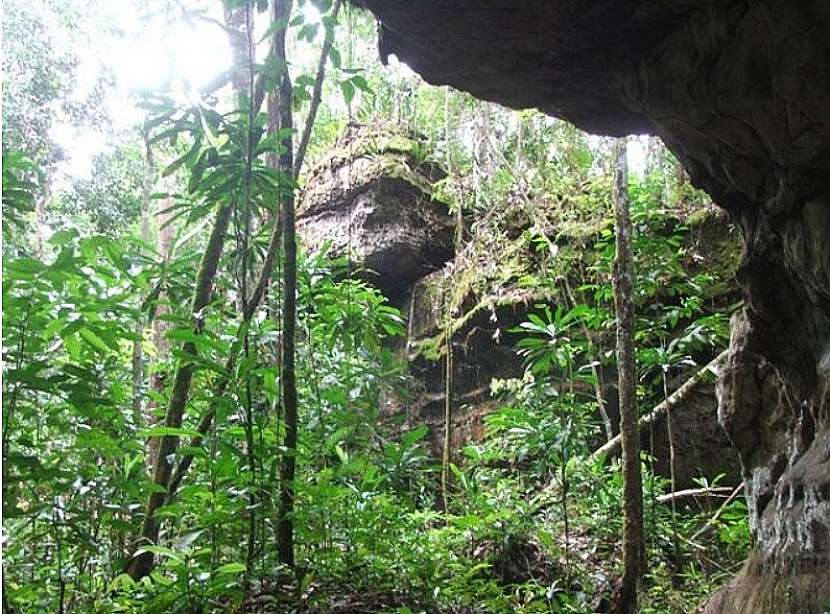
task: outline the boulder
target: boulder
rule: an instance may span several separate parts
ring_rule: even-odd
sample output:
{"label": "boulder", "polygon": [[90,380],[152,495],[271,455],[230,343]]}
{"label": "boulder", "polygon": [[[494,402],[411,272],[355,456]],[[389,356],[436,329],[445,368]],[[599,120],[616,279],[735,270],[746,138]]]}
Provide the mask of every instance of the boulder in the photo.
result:
{"label": "boulder", "polygon": [[441,168],[427,157],[423,141],[418,135],[377,125],[354,125],[350,126],[322,161],[311,171],[303,189],[298,207],[297,230],[306,248],[314,253],[328,243],[331,256],[350,256],[353,268],[378,287],[393,304],[400,304],[416,280],[439,268],[453,256],[454,222],[446,204],[433,197],[433,184],[444,176]]}

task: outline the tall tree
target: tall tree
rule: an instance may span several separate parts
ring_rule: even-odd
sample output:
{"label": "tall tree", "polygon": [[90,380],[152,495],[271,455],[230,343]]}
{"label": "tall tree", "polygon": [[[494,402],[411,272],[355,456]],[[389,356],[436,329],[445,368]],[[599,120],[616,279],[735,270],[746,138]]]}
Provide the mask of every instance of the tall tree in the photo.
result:
{"label": "tall tree", "polygon": [[[190,310],[194,335],[202,335],[204,324],[202,310],[208,306],[222,255],[226,234],[230,224],[235,202],[233,195],[226,195],[218,201],[208,242],[200,264]],[[179,435],[168,433],[158,438],[156,446],[149,446],[156,455],[153,470],[154,487],[147,499],[138,547],[153,545],[158,541],[160,523],[154,513],[167,501],[173,470],[173,458],[179,446]],[[232,77],[236,99],[252,105],[252,60],[248,51],[252,27],[249,2],[226,9],[227,31],[234,51]],[[195,341],[186,341],[182,347],[183,357],[178,360],[163,426],[167,430],[181,428],[195,370],[196,345]],[[131,559],[126,570],[135,580],[150,573],[154,565],[154,553],[140,549]],[[243,45],[244,54],[235,50]],[[244,28],[243,39],[237,32]]]}
{"label": "tall tree", "polygon": [[[201,312],[209,304],[212,293],[213,282],[217,272],[231,215],[231,206],[226,200],[219,204],[214,217],[212,229],[198,272],[190,310],[194,335],[201,335],[204,325]],[[168,433],[160,438],[153,474],[154,488],[148,498],[141,531],[141,542],[138,546],[155,544],[159,534],[159,521],[155,516],[155,511],[164,504],[172,470],[172,458],[178,447],[179,437]],[[183,356],[176,366],[171,393],[163,426],[168,429],[180,429],[195,369],[194,361],[188,357],[197,355],[196,343],[189,341],[183,344]],[[128,573],[134,578],[145,577],[153,568],[153,554],[145,550],[132,558],[128,567]]]}
{"label": "tall tree", "polygon": [[[284,451],[280,464],[280,502],[277,532],[278,555],[281,563],[290,566],[294,566],[294,528],[293,517],[295,490],[294,486],[298,432],[297,392],[295,366],[296,293],[297,288],[295,210],[293,188],[283,192],[282,212],[284,273],[283,277],[281,366],[282,382],[282,397],[285,423]],[[276,31],[273,46],[273,54],[278,66],[284,67],[279,89],[279,133],[283,135],[279,167],[280,171],[293,183],[294,175],[292,88],[287,62],[286,45],[286,26]],[[274,0],[273,18],[276,23],[288,24],[292,6],[291,0]]]}
{"label": "tall tree", "polygon": [[445,332],[446,340],[445,381],[445,396],[444,435],[442,453],[441,492],[444,512],[449,513],[449,499],[451,448],[452,435],[453,403],[452,393],[453,383],[452,313],[448,300],[446,308],[446,319]]}
{"label": "tall tree", "polygon": [[623,560],[624,566],[619,610],[621,614],[634,614],[637,610],[637,592],[644,564],[643,509],[642,482],[640,460],[640,445],[636,399],[636,386],[637,382],[634,341],[635,313],[630,209],[627,186],[626,140],[620,137],[615,143],[615,176],[614,189],[616,256],[614,261],[613,282],[617,327],[616,344],[622,449],[624,531],[623,540]]}
{"label": "tall tree", "polygon": [[[270,284],[272,270],[277,259],[283,232],[281,212],[274,223],[258,281],[247,303],[247,308],[243,314],[243,325],[248,324],[256,312]],[[336,0],[331,12],[332,18],[326,32],[326,37],[318,64],[315,85],[322,90],[322,83],[325,77],[325,68],[332,49],[336,17],[342,4],[342,0]],[[319,105],[312,100],[297,155],[294,159],[294,174],[291,182],[301,175],[306,152],[301,143],[308,141],[315,122]],[[188,448],[192,450],[198,448],[211,427],[216,414],[216,403],[212,402],[208,410],[202,417],[197,427],[198,434],[191,439]],[[183,478],[193,461],[193,453],[189,452],[183,455],[171,479],[168,489],[168,502],[173,498]],[[279,91],[276,97],[269,95],[268,110],[268,135],[278,134],[280,124]],[[252,108],[259,108],[265,95],[264,79],[261,74],[254,88],[254,103]],[[228,384],[228,378],[220,378],[213,390],[212,398],[218,399],[224,398]],[[225,365],[225,372],[232,372],[236,363],[236,347]],[[279,157],[269,153],[266,157],[268,164],[279,170],[280,166]]]}

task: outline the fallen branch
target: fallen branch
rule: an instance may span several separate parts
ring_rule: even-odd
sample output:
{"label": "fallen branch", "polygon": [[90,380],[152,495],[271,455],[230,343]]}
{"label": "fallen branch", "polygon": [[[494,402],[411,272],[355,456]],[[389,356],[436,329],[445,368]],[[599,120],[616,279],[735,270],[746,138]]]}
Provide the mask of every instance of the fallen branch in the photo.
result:
{"label": "fallen branch", "polygon": [[733,490],[733,487],[710,487],[706,488],[686,489],[662,495],[655,498],[656,502],[662,504],[666,504],[679,499],[701,497],[728,497]]}
{"label": "fallen branch", "polygon": [[744,486],[744,482],[741,482],[734,490],[730,496],[724,502],[706,524],[693,535],[691,539],[693,541],[705,533],[714,526],[720,516],[724,511],[737,497],[743,490]]}
{"label": "fallen branch", "polygon": [[[701,369],[665,400],[659,404],[648,414],[639,419],[638,428],[641,433],[664,416],[668,406],[674,407],[683,402],[702,381],[708,372],[716,374],[719,367],[725,360],[729,350],[725,350]],[[619,434],[591,454],[591,460],[604,456],[617,456],[621,451],[621,439]]]}

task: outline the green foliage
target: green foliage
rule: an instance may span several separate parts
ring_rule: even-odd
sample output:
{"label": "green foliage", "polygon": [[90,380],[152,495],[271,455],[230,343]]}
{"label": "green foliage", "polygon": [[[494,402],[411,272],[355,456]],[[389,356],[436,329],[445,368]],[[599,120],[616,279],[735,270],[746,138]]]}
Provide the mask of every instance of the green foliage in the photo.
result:
{"label": "green foliage", "polygon": [[128,227],[138,221],[141,215],[141,191],[144,178],[144,157],[142,149],[136,142],[128,143],[107,152],[98,154],[93,157],[91,174],[89,178],[75,178],[70,185],[57,199],[50,208],[54,213],[66,216],[73,216],[82,213],[90,220],[97,232],[115,236],[123,234]]}
{"label": "green foliage", "polygon": [[[70,595],[92,600],[104,593],[108,562],[117,559],[130,528],[130,501],[142,492],[140,445],[134,436],[137,418],[130,410],[130,380],[121,360],[130,343],[137,340],[132,324],[139,312],[131,306],[136,288],[132,283],[130,258],[120,244],[100,236],[81,239],[76,231],[59,232],[50,240],[58,255],[49,264],[28,257],[4,259],[3,310],[3,343],[8,355],[4,365],[4,527],[8,537],[5,553],[7,598],[11,604],[27,604],[38,609],[52,609],[55,586],[65,585]],[[46,562],[33,569],[35,560]]]}
{"label": "green foliage", "polygon": [[2,182],[3,188],[2,201],[3,237],[8,241],[16,234],[25,231],[27,214],[34,212],[36,198],[41,197],[43,176],[39,167],[21,153],[14,151],[7,152],[4,147],[2,163]]}
{"label": "green foliage", "polygon": [[36,3],[30,3],[23,0],[7,0],[3,6],[3,56],[2,133],[3,147],[19,151],[45,169],[62,160],[65,155],[54,141],[53,130],[57,123],[97,125],[106,119],[101,102],[105,79],[100,78],[88,94],[81,96],[75,89],[77,76],[78,48],[85,43],[77,21],[84,19],[87,25],[93,20],[93,10],[66,0],[46,0]]}
{"label": "green foliage", "polygon": [[[9,61],[22,79],[26,48],[34,52],[30,85],[3,89],[15,138],[31,135],[29,157],[4,148],[3,379],[4,598],[19,611],[168,612],[327,610],[350,594],[388,611],[591,612],[612,594],[619,558],[621,478],[618,469],[589,459],[598,435],[595,413],[599,368],[612,366],[610,268],[613,256],[607,146],[570,126],[532,111],[515,114],[456,92],[426,86],[409,73],[384,74],[369,58],[374,22],[348,9],[348,39],[337,41],[310,152],[325,164],[350,156],[369,166],[388,156],[395,163],[371,166],[374,172],[411,179],[417,165],[423,193],[448,202],[465,226],[454,273],[430,280],[429,308],[438,306],[442,331],[422,341],[423,354],[439,359],[447,334],[459,334],[479,313],[525,302],[538,308],[509,333],[528,368],[522,378],[491,383],[499,408],[486,416],[484,440],[469,443],[451,467],[453,486],[447,510],[438,511],[439,468],[430,450],[431,432],[426,424],[393,425],[386,408],[406,403],[407,366],[399,358],[405,320],[376,289],[352,276],[351,266],[322,252],[299,257],[297,373],[301,430],[296,453],[283,448],[285,428],[281,396],[279,300],[283,263],[278,256],[264,304],[248,322],[239,315],[256,279],[279,208],[299,183],[270,167],[289,132],[269,133],[267,114],[230,111],[211,100],[182,103],[160,92],[145,99],[152,147],[176,154],[164,170],[166,222],[174,238],[169,258],[135,238],[144,152],[130,143],[96,159],[93,174],[53,200],[55,233],[41,254],[32,256],[26,242],[35,201],[43,196],[43,167],[52,112],[32,117],[30,110],[65,96],[65,57],[44,61],[53,49],[41,39],[42,23],[33,21],[33,41],[18,40]],[[725,344],[728,316],[718,293],[726,273],[696,269],[688,263],[686,211],[701,196],[676,179],[672,160],[662,159],[648,178],[631,184],[639,312],[637,335],[643,407],[660,397],[663,378],[709,357]],[[709,525],[711,510],[685,510],[675,518],[659,505],[647,519],[652,563],[643,611],[685,611],[721,580],[748,548],[747,512],[738,500]],[[183,438],[171,461],[193,460],[182,486],[156,512],[163,528],[158,544],[134,544],[147,495],[155,488],[146,471],[147,437],[165,435]],[[193,318],[188,312],[208,224],[221,206],[233,211],[225,249],[207,306]],[[279,461],[295,453],[297,569],[280,567],[273,545],[280,487]],[[170,397],[169,375],[177,363],[194,365],[193,385],[182,426],[166,428],[155,421]],[[320,1],[321,22],[293,17],[289,28],[296,44],[315,51],[333,24],[330,1]],[[342,128],[356,116],[379,127],[349,151],[333,145]],[[122,572],[135,552],[153,553],[159,566],[138,583]],[[298,57],[293,100],[299,112],[308,106],[313,79]],[[648,498],[666,492],[666,480],[647,474]],[[269,87],[285,66],[256,65]],[[17,6],[8,27],[26,25]],[[204,433],[199,423],[213,412],[213,427]],[[388,123],[412,129],[391,137]],[[169,352],[154,337],[163,328]]]}

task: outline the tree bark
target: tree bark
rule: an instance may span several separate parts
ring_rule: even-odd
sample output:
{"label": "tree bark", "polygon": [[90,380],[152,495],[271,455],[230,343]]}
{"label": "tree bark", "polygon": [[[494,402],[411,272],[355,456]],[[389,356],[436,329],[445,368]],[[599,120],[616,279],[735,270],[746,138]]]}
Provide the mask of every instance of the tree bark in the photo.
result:
{"label": "tree bark", "polygon": [[451,458],[452,424],[453,408],[452,399],[453,377],[453,362],[452,331],[449,304],[447,308],[446,345],[445,402],[445,414],[444,418],[445,424],[442,457],[441,488],[443,506],[445,514],[449,512],[449,492],[450,482],[449,469]]}
{"label": "tree bark", "polygon": [[[295,363],[296,293],[296,238],[294,192],[292,186],[284,192],[282,208],[284,269],[283,289],[281,366],[283,402],[285,421],[284,449],[280,464],[280,502],[277,531],[278,559],[283,564],[293,567],[295,562],[294,551],[294,530],[293,515],[295,490],[294,486],[298,432],[298,420]],[[284,70],[279,91],[279,129],[285,136],[278,166],[290,182],[294,183],[292,88],[286,61],[286,30],[281,28],[275,35],[273,48],[275,57]],[[291,0],[274,0],[274,21],[287,23],[291,12]]]}
{"label": "tree bark", "polygon": [[633,259],[631,247],[631,225],[627,187],[627,169],[625,139],[617,139],[615,146],[616,159],[615,180],[615,218],[616,252],[613,274],[613,282],[617,323],[617,358],[621,423],[624,527],[623,544],[623,572],[619,611],[623,614],[634,614],[637,610],[638,597],[637,592],[644,565],[643,509],[642,482],[640,460],[640,441],[637,421],[636,387],[637,381],[634,340],[635,319],[633,277]]}
{"label": "tree bark", "polygon": [[[144,322],[140,317],[135,325],[135,332],[139,339],[133,342],[132,359],[132,406],[134,422],[138,427],[143,421],[144,371],[144,355],[143,348]],[[155,170],[152,149],[150,144],[148,131],[143,129],[143,140],[145,153],[143,175],[141,205],[141,239],[145,245],[150,243],[150,198],[154,181]],[[149,457],[146,453],[145,459]]]}
{"label": "tree bark", "polygon": [[[171,345],[166,333],[174,326],[172,322],[162,316],[170,314],[171,310],[167,303],[169,298],[165,292],[161,291],[158,296],[158,303],[154,310],[154,316],[152,322],[152,342],[156,352],[156,364],[149,382],[150,390],[157,395],[163,394],[169,374],[166,368],[161,368],[161,364],[169,358]],[[157,214],[159,230],[157,247],[159,254],[164,261],[168,263],[172,259],[173,236],[173,228],[168,222],[170,218],[169,209],[173,202],[169,199],[164,202]],[[146,443],[146,463],[150,472],[156,464],[159,439],[149,438]],[[149,398],[145,408],[145,424],[149,427],[156,426],[159,420],[155,412],[158,406],[155,399]]]}

